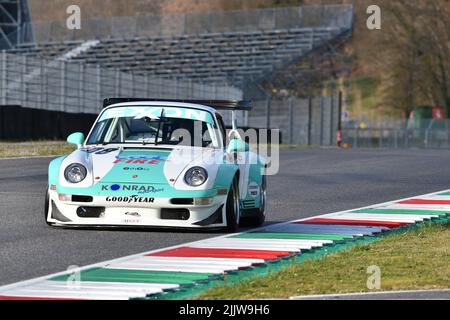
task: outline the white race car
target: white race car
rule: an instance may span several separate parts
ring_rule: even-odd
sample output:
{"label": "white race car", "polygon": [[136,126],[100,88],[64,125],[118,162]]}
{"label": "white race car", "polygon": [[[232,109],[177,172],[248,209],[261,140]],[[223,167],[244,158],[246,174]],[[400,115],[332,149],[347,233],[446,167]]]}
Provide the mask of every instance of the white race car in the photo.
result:
{"label": "white race car", "polygon": [[[97,226],[224,228],[231,232],[236,231],[243,218],[250,225],[256,226],[264,223],[267,203],[266,190],[265,161],[244,142],[236,127],[236,110],[250,110],[250,102],[214,101],[172,101],[125,98],[105,99],[103,108],[86,139],[82,133],[71,134],[66,141],[79,147],[72,154],[54,160],[49,164],[48,187],[45,204],[45,221],[52,226]],[[217,110],[231,110],[233,115],[233,127],[228,137],[222,117]]]}

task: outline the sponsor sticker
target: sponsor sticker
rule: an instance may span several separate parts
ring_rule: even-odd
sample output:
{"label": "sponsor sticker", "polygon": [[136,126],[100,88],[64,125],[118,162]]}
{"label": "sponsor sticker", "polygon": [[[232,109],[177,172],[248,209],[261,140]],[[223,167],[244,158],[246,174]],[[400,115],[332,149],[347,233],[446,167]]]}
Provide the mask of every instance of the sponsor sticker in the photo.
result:
{"label": "sponsor sticker", "polygon": [[138,224],[140,223],[140,219],[124,219],[123,218],[122,223],[133,224]]}
{"label": "sponsor sticker", "polygon": [[164,190],[164,188],[157,188],[153,186],[139,185],[134,185],[128,184],[124,185],[115,184],[111,185],[102,185],[101,187],[101,191],[111,191],[109,190],[116,191],[120,190],[125,191],[131,191],[136,192],[139,194],[157,193],[165,191]]}
{"label": "sponsor sticker", "polygon": [[121,163],[131,164],[152,165],[157,164],[161,161],[165,161],[167,159],[164,159],[159,156],[148,157],[146,156],[133,156],[123,157],[117,156],[115,161],[112,163],[116,164]]}
{"label": "sponsor sticker", "polygon": [[147,171],[151,170],[149,168],[141,167],[124,167],[123,170],[128,171]]}
{"label": "sponsor sticker", "polygon": [[248,191],[251,197],[255,198],[259,196],[259,192],[260,190],[259,185],[255,182],[251,182],[248,186]]}
{"label": "sponsor sticker", "polygon": [[106,197],[106,201],[109,202],[129,203],[152,203],[154,202],[154,198],[146,197],[140,197],[134,196],[126,197],[128,196],[123,197],[119,196],[119,197],[112,196],[114,197]]}
{"label": "sponsor sticker", "polygon": [[137,217],[141,217],[141,215],[137,212],[126,212],[125,215]]}
{"label": "sponsor sticker", "polygon": [[130,107],[118,107],[105,110],[102,114],[99,121],[103,121],[107,119],[123,117],[138,119],[145,117],[155,118],[155,119],[160,117],[163,110],[164,110],[164,117],[169,118],[177,118],[188,119],[206,122],[210,123],[214,123],[211,113],[203,110],[192,109],[188,108],[167,107],[167,106],[162,107],[158,106],[152,107],[143,107],[134,106]]}

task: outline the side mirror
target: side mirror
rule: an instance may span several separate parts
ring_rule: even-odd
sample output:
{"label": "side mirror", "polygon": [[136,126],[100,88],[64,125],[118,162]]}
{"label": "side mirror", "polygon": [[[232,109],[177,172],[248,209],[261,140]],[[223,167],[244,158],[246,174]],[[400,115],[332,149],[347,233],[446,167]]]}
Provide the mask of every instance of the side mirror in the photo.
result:
{"label": "side mirror", "polygon": [[76,132],[68,136],[67,141],[70,144],[75,144],[79,148],[81,147],[85,139],[85,138],[84,134],[80,132]]}
{"label": "side mirror", "polygon": [[239,152],[247,152],[250,150],[250,146],[242,140],[238,139],[232,139],[230,141],[227,149],[228,153]]}

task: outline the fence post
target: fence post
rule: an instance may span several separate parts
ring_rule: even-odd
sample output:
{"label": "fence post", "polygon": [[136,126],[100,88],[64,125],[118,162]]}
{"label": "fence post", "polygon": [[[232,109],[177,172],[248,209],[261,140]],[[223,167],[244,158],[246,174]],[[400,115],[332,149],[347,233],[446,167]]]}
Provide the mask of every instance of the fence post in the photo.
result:
{"label": "fence post", "polygon": [[323,94],[321,94],[320,99],[320,143],[318,144],[323,145],[323,138],[324,116],[324,99]]}
{"label": "fence post", "polygon": [[60,86],[61,106],[62,110],[60,111],[67,111],[66,108],[65,103],[66,103],[65,99],[65,95],[66,77],[65,63],[61,61],[60,69],[61,69],[60,75],[61,77],[61,88]]}
{"label": "fence post", "polygon": [[147,72],[144,77],[145,94],[146,97],[150,98],[151,96],[150,97],[149,82],[149,76]]}
{"label": "fence post", "polygon": [[48,83],[49,71],[47,66],[44,61],[41,61],[41,65],[43,65],[44,73],[45,74],[43,78],[43,80],[42,87],[45,93],[44,98],[46,108],[48,108],[48,100],[49,102],[48,95]]}
{"label": "fence post", "polygon": [[2,78],[1,79],[1,101],[2,105],[6,105],[7,89],[7,55],[5,51],[2,51],[1,60],[1,74]]}
{"label": "fence post", "polygon": [[339,90],[338,97],[338,105],[337,124],[337,143],[338,147],[341,147],[343,139],[342,132],[342,103],[343,95],[342,90]]}
{"label": "fence post", "polygon": [[24,55],[22,57],[22,67],[20,79],[21,95],[22,105],[24,106],[28,106],[27,99],[27,95],[26,88],[25,79],[24,79],[27,72],[27,57],[28,56]]}
{"label": "fence post", "polygon": [[40,82],[39,80],[39,95],[38,93],[39,99],[39,109],[44,109],[43,102],[43,81],[45,76],[44,71],[44,67],[43,60],[41,59],[39,59],[39,72],[41,80]]}
{"label": "fence post", "polygon": [[173,98],[176,99],[178,99],[179,95],[179,82],[178,80],[174,80],[175,84],[174,82],[175,91],[174,89],[175,93],[175,94]]}
{"label": "fence post", "polygon": [[293,145],[293,100],[291,96],[288,100],[289,116],[289,144]]}
{"label": "fence post", "polygon": [[383,129],[381,128],[379,128],[379,148],[382,148],[383,144],[383,139],[382,135],[383,133]]}
{"label": "fence post", "polygon": [[308,98],[308,113],[307,134],[307,145],[311,145],[312,143],[311,138],[312,132],[311,134],[312,128],[312,98],[310,95]]}
{"label": "fence post", "polygon": [[405,141],[405,148],[408,148],[409,142],[408,130],[406,129],[404,129]]}
{"label": "fence post", "polygon": [[79,112],[82,113],[84,108],[84,66],[81,62],[79,65],[79,88]]}
{"label": "fence post", "polygon": [[98,97],[97,101],[100,102],[102,98],[101,89],[101,69],[99,65],[97,65],[96,68],[97,77],[96,78],[96,85],[97,97]]}
{"label": "fence post", "polygon": [[394,148],[398,148],[398,130],[396,129],[394,129]]}
{"label": "fence post", "polygon": [[334,105],[335,93],[333,92],[330,97],[330,126],[329,131],[330,141],[330,145],[333,145],[333,139],[334,133],[333,129],[334,111]]}
{"label": "fence post", "polygon": [[266,102],[266,128],[269,129],[270,129],[271,125],[271,97],[267,97]]}

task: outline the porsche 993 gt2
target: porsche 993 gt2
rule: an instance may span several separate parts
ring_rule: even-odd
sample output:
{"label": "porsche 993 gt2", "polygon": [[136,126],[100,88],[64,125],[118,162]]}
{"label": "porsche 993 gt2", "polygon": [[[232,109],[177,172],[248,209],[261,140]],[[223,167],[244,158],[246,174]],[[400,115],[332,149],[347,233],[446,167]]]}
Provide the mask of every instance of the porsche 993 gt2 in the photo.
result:
{"label": "porsche 993 gt2", "polygon": [[[254,226],[261,225],[265,221],[267,203],[266,190],[265,161],[244,142],[237,128],[236,110],[251,110],[250,102],[214,101],[177,101],[111,98],[105,100],[104,107],[86,138],[83,133],[73,133],[67,138],[68,143],[75,144],[78,148],[69,155],[57,158],[50,163],[48,173],[48,187],[45,204],[45,222],[51,226],[125,227],[224,228],[231,232],[236,231],[243,220]],[[232,111],[232,128],[228,135],[223,119],[218,110]]]}

